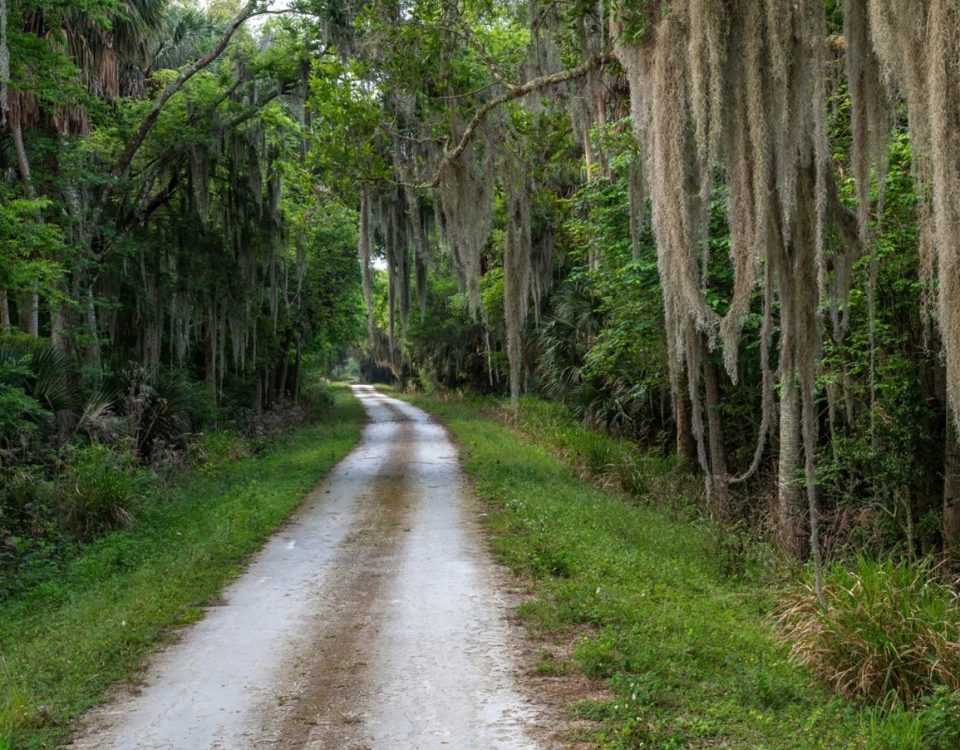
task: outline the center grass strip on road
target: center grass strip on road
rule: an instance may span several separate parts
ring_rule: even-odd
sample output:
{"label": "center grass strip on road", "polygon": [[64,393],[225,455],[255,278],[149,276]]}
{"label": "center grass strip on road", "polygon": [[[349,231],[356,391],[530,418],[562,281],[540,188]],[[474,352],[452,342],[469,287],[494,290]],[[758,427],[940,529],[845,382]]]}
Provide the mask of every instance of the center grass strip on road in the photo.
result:
{"label": "center grass strip on road", "polygon": [[[788,662],[784,648],[776,643],[767,597],[757,596],[748,586],[723,575],[720,562],[709,553],[709,531],[701,524],[671,519],[667,512],[629,502],[624,495],[600,490],[553,454],[561,446],[574,464],[590,463],[590,456],[570,455],[570,447],[588,439],[574,422],[522,435],[490,416],[490,402],[448,402],[419,397],[411,400],[440,418],[460,442],[463,467],[490,508],[489,521],[498,555],[513,570],[533,580],[532,598],[519,611],[534,634],[548,640],[580,631],[573,653],[573,665],[588,676],[605,679],[614,699],[574,705],[573,715],[601,722],[586,738],[603,748],[729,748],[763,750],[870,748],[858,710],[825,689],[813,686],[805,672]],[[562,670],[569,665],[540,663],[537,671]],[[530,402],[523,408],[544,408]]]}
{"label": "center grass strip on road", "polygon": [[346,388],[336,388],[333,407],[318,423],[282,436],[262,454],[194,471],[163,506],[144,516],[132,531],[114,533],[89,546],[57,579],[40,585],[27,595],[0,605],[0,748],[53,748],[69,736],[70,721],[101,700],[109,686],[131,679],[142,669],[145,657],[175,629],[200,618],[209,603],[296,508],[304,496],[358,442],[367,414]]}

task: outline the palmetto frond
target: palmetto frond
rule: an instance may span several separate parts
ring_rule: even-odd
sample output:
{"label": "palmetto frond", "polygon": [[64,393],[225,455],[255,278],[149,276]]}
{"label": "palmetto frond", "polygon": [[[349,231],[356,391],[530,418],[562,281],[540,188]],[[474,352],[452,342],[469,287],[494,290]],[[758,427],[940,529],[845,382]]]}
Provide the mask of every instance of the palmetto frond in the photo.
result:
{"label": "palmetto frond", "polygon": [[180,6],[170,6],[165,15],[163,24],[155,29],[150,47],[150,68],[154,70],[166,68],[178,68],[202,55],[219,38],[223,31],[224,23],[213,20],[205,14],[194,9]]}
{"label": "palmetto frond", "polygon": [[[98,98],[111,99],[121,95],[136,94],[143,86],[129,86],[129,79],[142,82],[144,73],[149,63],[151,40],[156,29],[161,26],[168,0],[126,0],[105,17],[95,16],[88,12],[69,8],[45,7],[32,10],[23,18],[23,30],[44,40],[51,49],[62,54],[78,69],[80,78],[88,92]],[[19,97],[20,121],[29,127],[37,127],[42,119],[49,118],[59,132],[84,132],[90,127],[86,112],[79,106],[58,106],[52,111],[43,111],[41,102],[23,92]]]}

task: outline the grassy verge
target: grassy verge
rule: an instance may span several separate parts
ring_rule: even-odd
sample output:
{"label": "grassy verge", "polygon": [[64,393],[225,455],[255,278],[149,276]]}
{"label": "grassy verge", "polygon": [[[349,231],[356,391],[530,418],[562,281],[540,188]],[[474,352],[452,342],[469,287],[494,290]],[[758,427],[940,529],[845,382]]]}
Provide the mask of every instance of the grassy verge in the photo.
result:
{"label": "grassy verge", "polygon": [[200,618],[207,603],[300,503],[302,496],[356,444],[365,418],[364,410],[346,389],[338,389],[329,414],[318,424],[286,434],[258,455],[196,470],[172,491],[169,501],[140,519],[133,531],[113,533],[92,544],[57,577],[38,584],[24,594],[0,605],[0,748],[53,748],[69,734],[70,721],[103,697],[106,687],[134,676],[147,654],[175,628]]}
{"label": "grassy verge", "polygon": [[[613,699],[574,706],[575,715],[602,721],[586,738],[605,748],[745,748],[775,750],[899,747],[881,740],[883,722],[863,720],[859,708],[812,684],[808,674],[788,661],[785,648],[777,643],[770,611],[771,594],[729,573],[725,554],[717,554],[712,530],[670,510],[670,496],[684,491],[683,480],[660,459],[629,458],[622,444],[582,428],[535,401],[524,403],[518,430],[503,426],[487,404],[415,399],[445,421],[462,445],[464,468],[491,509],[489,517],[498,554],[508,566],[534,580],[533,596],[520,612],[534,632],[549,640],[575,637],[572,664],[540,663],[538,671],[578,669],[589,676],[606,679]],[[622,492],[604,490],[581,477],[584,467],[595,469],[598,477],[610,476],[611,462],[634,460],[637,489],[657,496],[657,507],[628,500]]]}

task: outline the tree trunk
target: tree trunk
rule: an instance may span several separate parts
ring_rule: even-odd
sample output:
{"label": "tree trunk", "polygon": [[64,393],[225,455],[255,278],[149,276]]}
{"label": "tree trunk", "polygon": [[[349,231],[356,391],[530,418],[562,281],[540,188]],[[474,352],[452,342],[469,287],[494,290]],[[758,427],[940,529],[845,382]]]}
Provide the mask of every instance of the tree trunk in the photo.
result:
{"label": "tree trunk", "polygon": [[6,335],[10,333],[11,327],[11,323],[9,305],[8,294],[6,289],[0,289],[0,334]]}
{"label": "tree trunk", "polygon": [[592,183],[594,179],[594,157],[592,145],[590,141],[589,132],[587,129],[584,134],[583,143],[584,156],[586,175],[586,180],[588,183]]}
{"label": "tree trunk", "polygon": [[946,420],[943,501],[943,514],[942,529],[944,548],[956,557],[960,557],[960,444],[953,417],[947,413]]}
{"label": "tree trunk", "polygon": [[673,397],[674,417],[676,425],[676,440],[675,449],[677,457],[688,466],[693,466],[696,461],[696,450],[693,436],[690,416],[685,397],[681,389]]}
{"label": "tree trunk", "polygon": [[22,295],[19,307],[20,317],[20,327],[23,332],[35,337],[39,336],[39,294],[35,292],[28,292]]}
{"label": "tree trunk", "polygon": [[703,363],[705,403],[707,417],[708,443],[712,483],[712,494],[714,505],[714,512],[719,519],[726,519],[730,517],[730,498],[722,423],[719,407],[720,401],[717,370],[704,342],[703,347]]}
{"label": "tree trunk", "polygon": [[[31,200],[36,198],[29,161],[23,139],[21,125],[19,119],[19,107],[17,114],[8,118],[8,127],[14,147],[18,170],[27,196]],[[21,327],[24,332],[34,336],[39,336],[39,295],[36,291],[24,294],[20,318]],[[42,220],[37,215],[37,221]]]}
{"label": "tree trunk", "polygon": [[780,407],[777,520],[781,546],[789,556],[799,559],[806,555],[805,522],[806,509],[801,484],[797,478],[800,467],[801,437],[800,396],[796,381],[791,378],[783,382]]}
{"label": "tree trunk", "polygon": [[204,369],[205,382],[207,387],[211,394],[216,395],[217,387],[216,358],[217,352],[216,329],[215,323],[211,314],[205,326],[204,341],[204,350],[205,354]]}
{"label": "tree trunk", "polygon": [[8,127],[14,147],[18,170],[20,177],[24,184],[25,192],[28,198],[32,200],[37,196],[33,185],[30,165],[23,138],[21,126],[19,118],[19,107],[16,115],[9,118]]}
{"label": "tree trunk", "polygon": [[288,328],[286,332],[281,356],[282,360],[280,364],[281,367],[278,386],[278,396],[281,400],[285,399],[286,395],[287,382],[289,365],[289,350],[292,338],[292,331]]}
{"label": "tree trunk", "polygon": [[279,364],[279,373],[277,379],[277,399],[281,401],[285,400],[287,392],[287,382],[289,367],[289,353],[285,352],[283,359]]}
{"label": "tree trunk", "polygon": [[293,402],[299,404],[301,381],[301,343],[298,337],[296,348],[294,367],[292,393],[293,391]]}
{"label": "tree trunk", "polygon": [[57,349],[61,351],[66,351],[66,323],[62,304],[56,300],[52,300],[49,307],[50,321],[50,336],[51,344]]}

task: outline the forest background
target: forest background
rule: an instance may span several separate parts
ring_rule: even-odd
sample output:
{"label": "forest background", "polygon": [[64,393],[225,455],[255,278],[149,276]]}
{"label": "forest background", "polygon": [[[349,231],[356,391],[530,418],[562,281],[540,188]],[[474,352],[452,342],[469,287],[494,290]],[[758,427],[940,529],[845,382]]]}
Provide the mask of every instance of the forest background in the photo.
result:
{"label": "forest background", "polygon": [[[516,409],[524,392],[561,402],[586,424],[668,457],[705,479],[696,511],[725,529],[730,548],[767,544],[795,572],[810,563],[810,590],[796,594],[782,619],[804,658],[844,692],[909,703],[960,684],[955,585],[960,539],[960,321],[960,10],[953,0],[580,1],[554,2],[305,0],[280,11],[259,3],[78,0],[60,3],[0,1],[0,597],[26,591],[92,538],[133,522],[147,485],[183,469],[226,424],[261,438],[311,413],[317,372],[332,374],[350,358],[363,374],[425,390],[509,394]],[[866,670],[830,665],[825,611],[857,611],[863,592],[875,583],[887,600],[932,611],[915,680],[893,682],[881,659]]]}

